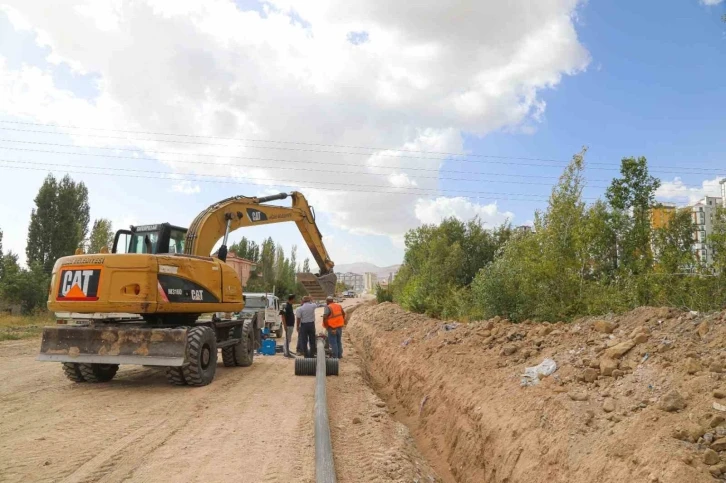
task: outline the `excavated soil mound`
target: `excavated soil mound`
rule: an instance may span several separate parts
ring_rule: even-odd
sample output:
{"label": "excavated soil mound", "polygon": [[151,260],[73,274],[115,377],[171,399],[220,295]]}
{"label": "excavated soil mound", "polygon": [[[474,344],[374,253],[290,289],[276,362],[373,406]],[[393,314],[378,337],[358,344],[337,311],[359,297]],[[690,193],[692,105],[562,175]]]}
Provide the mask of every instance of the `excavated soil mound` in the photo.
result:
{"label": "excavated soil mound", "polygon": [[[357,308],[347,331],[363,360],[369,380],[388,403],[388,411],[411,428],[419,447],[444,479],[461,482],[554,483],[634,482],[695,483],[726,479],[726,313],[706,314],[685,313],[665,308],[641,308],[621,316],[582,319],[571,323],[512,323],[497,319],[466,324],[447,323],[407,312],[392,303]],[[559,366],[553,375],[539,377],[537,385],[522,386],[524,370],[550,358]]]}

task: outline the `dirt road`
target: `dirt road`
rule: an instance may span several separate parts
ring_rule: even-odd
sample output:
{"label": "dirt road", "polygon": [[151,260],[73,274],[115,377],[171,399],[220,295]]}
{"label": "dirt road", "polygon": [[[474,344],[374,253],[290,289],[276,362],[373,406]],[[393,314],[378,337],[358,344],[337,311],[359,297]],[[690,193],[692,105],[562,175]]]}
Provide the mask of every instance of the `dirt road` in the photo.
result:
{"label": "dirt road", "polygon": [[[168,386],[162,370],[124,365],[113,382],[102,384],[74,384],[64,378],[59,364],[36,362],[38,339],[0,343],[0,482],[39,481],[92,482],[148,481],[263,482],[314,482],[314,439],[313,428],[314,378],[293,376],[293,361],[280,356],[258,357],[250,368],[224,368],[220,361],[213,384],[200,388]],[[406,429],[389,418],[382,403],[363,382],[354,351],[349,350],[341,366],[341,376],[332,380],[328,389],[334,450],[339,481],[410,481],[433,474],[415,449]]]}

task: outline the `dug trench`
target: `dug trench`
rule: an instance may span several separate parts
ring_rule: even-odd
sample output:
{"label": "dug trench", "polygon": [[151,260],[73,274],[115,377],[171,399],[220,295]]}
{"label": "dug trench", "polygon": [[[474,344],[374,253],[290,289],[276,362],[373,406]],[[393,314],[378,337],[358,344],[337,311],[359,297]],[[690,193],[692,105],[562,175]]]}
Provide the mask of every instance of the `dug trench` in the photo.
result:
{"label": "dug trench", "polygon": [[[346,337],[357,352],[363,375],[385,404],[387,414],[408,428],[419,450],[443,481],[520,483],[653,482],[670,483],[726,481],[726,351],[726,312],[709,314],[686,313],[666,308],[641,308],[624,315],[582,319],[569,323],[513,323],[497,319],[461,324],[443,322],[407,312],[392,303],[362,306],[350,318]],[[547,359],[555,360],[558,369],[550,376],[538,378],[535,385],[523,385],[523,372]]]}

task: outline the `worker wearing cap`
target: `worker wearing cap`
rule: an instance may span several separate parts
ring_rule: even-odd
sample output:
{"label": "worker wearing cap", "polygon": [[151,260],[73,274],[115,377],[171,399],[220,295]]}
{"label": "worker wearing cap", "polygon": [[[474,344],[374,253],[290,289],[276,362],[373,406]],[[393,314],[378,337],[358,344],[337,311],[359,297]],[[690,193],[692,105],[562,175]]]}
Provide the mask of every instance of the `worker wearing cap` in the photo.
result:
{"label": "worker wearing cap", "polygon": [[316,306],[308,295],[302,298],[303,304],[296,310],[296,327],[298,334],[298,339],[302,338],[302,342],[305,356],[306,358],[315,357],[316,348],[315,345],[315,312]]}
{"label": "worker wearing cap", "polygon": [[345,322],[345,312],[342,306],[334,301],[333,296],[328,296],[326,300],[327,305],[324,309],[323,320],[323,325],[327,330],[329,342],[333,358],[342,358],[343,353],[342,340],[342,333]]}

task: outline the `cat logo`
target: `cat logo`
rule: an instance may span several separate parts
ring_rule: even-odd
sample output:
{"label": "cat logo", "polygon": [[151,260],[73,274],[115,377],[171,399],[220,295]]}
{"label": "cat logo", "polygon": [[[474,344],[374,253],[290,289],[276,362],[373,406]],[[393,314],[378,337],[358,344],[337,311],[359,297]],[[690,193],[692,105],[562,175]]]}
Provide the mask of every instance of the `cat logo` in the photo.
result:
{"label": "cat logo", "polygon": [[195,289],[191,290],[191,294],[192,300],[197,301],[203,301],[203,290],[193,290]]}
{"label": "cat logo", "polygon": [[101,266],[75,266],[71,268],[62,268],[60,272],[57,296],[57,301],[98,301],[98,291],[101,274]]}
{"label": "cat logo", "polygon": [[255,209],[249,208],[246,209],[247,213],[250,220],[250,221],[254,222],[267,221],[268,219],[267,215],[263,212]]}

